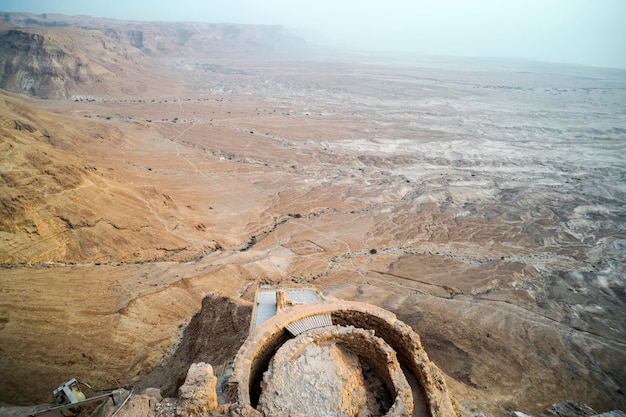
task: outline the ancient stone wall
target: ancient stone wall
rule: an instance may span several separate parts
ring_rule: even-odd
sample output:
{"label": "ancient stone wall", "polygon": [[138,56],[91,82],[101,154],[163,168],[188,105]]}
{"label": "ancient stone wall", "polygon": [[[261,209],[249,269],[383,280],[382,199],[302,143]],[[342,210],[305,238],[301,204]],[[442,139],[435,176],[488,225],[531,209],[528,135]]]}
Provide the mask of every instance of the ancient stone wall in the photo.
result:
{"label": "ancient stone wall", "polygon": [[[407,325],[397,319],[394,314],[375,306],[363,303],[343,301],[308,304],[287,308],[284,312],[273,317],[253,332],[240,349],[235,359],[235,368],[229,384],[229,390],[233,400],[243,407],[256,407],[263,372],[268,368],[269,362],[274,354],[290,337],[285,329],[288,324],[306,317],[323,314],[331,314],[334,325],[349,326],[372,331],[395,351],[399,361],[421,385],[422,393],[427,404],[429,414],[434,417],[461,416],[458,408],[449,394],[441,371],[430,362],[420,342],[419,336]],[[373,364],[380,376],[385,374],[380,365]],[[356,349],[362,352],[367,352],[367,348],[361,346]],[[325,328],[318,330],[323,333]]]}
{"label": "ancient stone wall", "polygon": [[[375,410],[368,409],[366,389],[361,372],[354,367],[341,367],[334,372],[335,365],[319,354],[326,347],[339,347],[368,362],[375,370],[387,390],[393,397],[393,403],[384,410],[386,416],[400,416],[411,415],[413,410],[413,398],[410,387],[393,350],[384,340],[375,336],[373,330],[358,329],[352,326],[331,326],[307,331],[288,341],[276,353],[271,361],[270,368],[264,377],[260,410],[267,416],[287,416],[301,413],[305,410],[325,410],[334,415],[362,415],[358,408],[367,409],[366,415],[381,415],[377,406]],[[317,348],[315,354],[306,354],[311,347]],[[310,387],[321,388],[322,393]]]}

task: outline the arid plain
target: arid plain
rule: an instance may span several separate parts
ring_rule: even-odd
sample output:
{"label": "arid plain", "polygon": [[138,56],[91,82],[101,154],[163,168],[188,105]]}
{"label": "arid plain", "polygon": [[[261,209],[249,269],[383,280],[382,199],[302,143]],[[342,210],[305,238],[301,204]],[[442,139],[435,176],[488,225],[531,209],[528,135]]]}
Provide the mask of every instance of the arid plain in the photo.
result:
{"label": "arid plain", "polygon": [[[149,62],[145,73],[132,72],[132,87],[41,99],[2,91],[0,106],[0,209],[0,402],[23,405],[46,401],[52,388],[74,376],[96,385],[139,383],[170,354],[207,293],[250,302],[256,284],[313,284],[329,296],[371,303],[390,310],[419,333],[430,359],[444,371],[451,391],[465,413],[497,416],[520,410],[536,414],[550,404],[568,399],[589,403],[597,412],[626,407],[626,295],[626,75],[624,71],[530,62],[361,55],[310,60],[235,56],[146,58],[137,53],[136,63]],[[208,339],[206,350],[237,350],[236,340]],[[222,316],[220,326],[232,329],[241,342],[248,323],[228,324]]]}

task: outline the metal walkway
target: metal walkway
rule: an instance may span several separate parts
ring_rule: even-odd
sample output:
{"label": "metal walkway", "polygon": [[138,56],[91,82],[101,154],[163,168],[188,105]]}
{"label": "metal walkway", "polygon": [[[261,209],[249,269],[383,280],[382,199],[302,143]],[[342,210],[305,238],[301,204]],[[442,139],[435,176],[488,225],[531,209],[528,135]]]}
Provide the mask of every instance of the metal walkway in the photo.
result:
{"label": "metal walkway", "polygon": [[286,327],[289,332],[292,336],[296,336],[306,331],[317,328],[324,327],[332,326],[332,322],[330,314],[324,314],[320,315],[316,315],[303,318],[289,324]]}
{"label": "metal walkway", "polygon": [[[253,315],[251,322],[251,330],[256,329],[266,321],[278,313],[277,308],[276,297],[278,291],[284,291],[286,298],[290,303],[297,304],[304,304],[320,302],[324,299],[321,294],[314,289],[308,288],[300,288],[296,289],[284,288],[279,289],[259,289],[256,294]],[[321,327],[312,323],[310,328]],[[302,324],[304,328],[308,324]]]}

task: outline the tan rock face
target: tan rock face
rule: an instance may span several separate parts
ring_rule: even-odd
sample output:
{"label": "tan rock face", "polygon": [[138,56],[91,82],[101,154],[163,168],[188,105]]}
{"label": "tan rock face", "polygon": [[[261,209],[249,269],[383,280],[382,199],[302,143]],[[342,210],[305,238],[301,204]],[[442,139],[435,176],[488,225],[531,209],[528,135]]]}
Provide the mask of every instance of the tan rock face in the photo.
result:
{"label": "tan rock face", "polygon": [[[3,67],[0,71],[1,87],[6,90],[43,98],[69,99],[77,95],[85,97],[108,93],[117,94],[122,90],[139,92],[143,89],[134,77],[138,75],[141,65],[148,72],[149,62],[139,50],[131,48],[101,32],[74,28],[39,30],[33,26],[26,28],[14,28],[0,32],[0,52],[3,56]],[[117,74],[121,70],[128,71],[129,78],[120,80]]]}
{"label": "tan rock face", "polygon": [[212,365],[201,362],[192,364],[188,372],[184,384],[179,388],[178,393],[179,401],[177,411],[177,416],[182,417],[186,417],[200,415],[205,415],[217,410],[218,404],[216,391],[217,377],[214,375]]}

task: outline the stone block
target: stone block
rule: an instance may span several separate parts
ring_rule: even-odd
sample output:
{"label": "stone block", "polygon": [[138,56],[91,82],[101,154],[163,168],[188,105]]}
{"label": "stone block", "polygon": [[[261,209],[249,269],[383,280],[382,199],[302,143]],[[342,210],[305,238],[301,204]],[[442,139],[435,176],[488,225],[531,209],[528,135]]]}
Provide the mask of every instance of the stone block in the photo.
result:
{"label": "stone block", "polygon": [[212,413],[218,409],[218,402],[216,388],[218,378],[214,375],[212,365],[202,362],[192,364],[189,368],[185,382],[179,389],[179,404],[177,410],[177,416],[182,417],[205,415]]}

